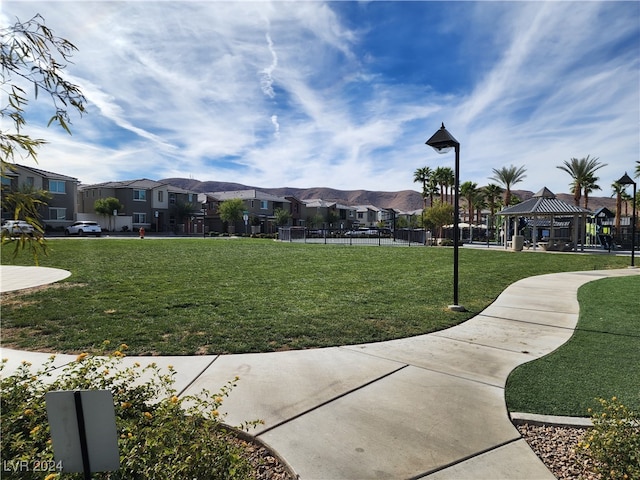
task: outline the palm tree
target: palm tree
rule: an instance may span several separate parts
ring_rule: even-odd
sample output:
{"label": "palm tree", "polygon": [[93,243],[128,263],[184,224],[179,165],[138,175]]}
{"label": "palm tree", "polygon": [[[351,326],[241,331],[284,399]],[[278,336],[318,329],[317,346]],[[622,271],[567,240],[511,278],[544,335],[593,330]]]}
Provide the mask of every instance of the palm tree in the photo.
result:
{"label": "palm tree", "polygon": [[477,187],[477,183],[469,181],[465,181],[460,187],[460,193],[462,197],[466,199],[468,209],[468,213],[469,223],[473,223],[474,211],[474,200],[476,196],[478,191]]}
{"label": "palm tree", "polygon": [[498,199],[504,192],[503,188],[498,185],[494,184],[489,184],[483,188],[490,212],[492,217],[493,217],[498,206]]}
{"label": "palm tree", "polygon": [[634,174],[636,178],[640,177],[640,161],[636,161],[635,174]]}
{"label": "palm tree", "polygon": [[434,175],[432,174],[427,186],[427,189],[430,200],[430,206],[434,206],[434,196],[435,196],[439,195],[439,191],[438,182]]}
{"label": "palm tree", "polygon": [[526,168],[524,166],[518,167],[512,165],[509,167],[503,167],[499,169],[493,169],[494,174],[490,179],[494,180],[503,185],[505,189],[504,205],[509,206],[511,201],[511,187],[517,183],[521,182],[525,177]]}
{"label": "palm tree", "polygon": [[453,194],[453,189],[455,181],[455,175],[453,170],[449,167],[439,167],[435,170],[434,174],[440,187],[440,191],[441,199],[449,203],[453,203],[450,199],[450,189]]}
{"label": "palm tree", "polygon": [[429,180],[431,179],[432,173],[431,169],[426,166],[425,167],[419,168],[415,170],[413,179],[414,183],[421,183],[422,185],[423,208],[426,209],[426,201],[428,194],[428,188],[427,188]]}
{"label": "palm tree", "polygon": [[[574,202],[575,206],[579,206],[582,193],[585,184],[589,185],[593,179],[597,180],[594,174],[597,170],[607,165],[600,163],[598,158],[589,158],[588,154],[587,157],[579,159],[572,158],[568,161],[564,160],[563,165],[556,167],[568,173],[572,177],[571,190],[574,195]],[[588,191],[584,194],[588,196]]]}
{"label": "palm tree", "polygon": [[600,179],[594,176],[589,176],[591,177],[586,178],[584,182],[582,187],[584,192],[584,208],[588,210],[588,205],[589,193],[595,190],[601,190],[601,187],[595,183]]}
{"label": "palm tree", "polygon": [[617,235],[620,230],[620,224],[622,205],[622,201],[626,186],[622,185],[617,182],[615,182],[611,185],[613,193],[612,196],[616,196],[616,201],[615,224],[615,231]]}
{"label": "palm tree", "polygon": [[433,177],[434,181],[438,184],[440,191],[440,197],[441,201],[445,201],[446,199],[445,193],[446,175],[447,177],[445,167],[437,167],[433,173]]}

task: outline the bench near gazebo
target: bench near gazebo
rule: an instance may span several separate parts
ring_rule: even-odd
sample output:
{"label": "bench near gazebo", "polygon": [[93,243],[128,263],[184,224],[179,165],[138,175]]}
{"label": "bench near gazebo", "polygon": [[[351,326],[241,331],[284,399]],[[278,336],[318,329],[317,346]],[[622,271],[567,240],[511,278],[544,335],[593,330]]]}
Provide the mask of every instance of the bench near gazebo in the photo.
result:
{"label": "bench near gazebo", "polygon": [[568,203],[558,199],[550,190],[544,187],[531,198],[518,204],[507,207],[496,214],[504,218],[503,229],[506,237],[510,231],[511,221],[515,220],[514,234],[510,241],[505,241],[505,250],[509,247],[518,251],[522,250],[524,243],[524,237],[518,230],[521,224],[519,218],[525,219],[525,228],[531,229],[531,244],[534,249],[539,248],[549,251],[577,251],[579,245],[583,251],[586,232],[586,220],[591,211]]}

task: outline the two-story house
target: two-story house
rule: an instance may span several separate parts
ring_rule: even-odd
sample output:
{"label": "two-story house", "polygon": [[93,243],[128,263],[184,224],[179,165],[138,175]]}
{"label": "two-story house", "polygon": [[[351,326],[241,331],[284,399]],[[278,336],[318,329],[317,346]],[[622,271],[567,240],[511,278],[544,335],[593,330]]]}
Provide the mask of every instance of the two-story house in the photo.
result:
{"label": "two-story house", "polygon": [[[245,190],[214,192],[208,194],[220,202],[232,199],[241,199],[244,203],[246,215],[248,216],[248,226],[241,220],[235,224],[235,232],[249,232],[248,227],[250,226],[259,227],[260,233],[273,233],[277,232],[277,226],[274,212],[278,209],[283,209],[289,212],[290,210],[291,201],[283,197],[279,197],[268,193],[253,189]],[[259,228],[253,228],[254,233]]]}
{"label": "two-story house", "polygon": [[[48,197],[39,210],[42,224],[46,230],[62,229],[76,220],[76,196],[79,182],[77,178],[72,177],[28,166],[16,164],[10,164],[9,168],[2,173],[2,186],[3,194],[7,189],[12,192],[23,191],[45,191]],[[2,209],[2,220],[13,218],[14,212]]]}
{"label": "two-story house", "polygon": [[123,208],[116,213],[115,230],[126,229],[137,230],[141,228],[159,232],[198,233],[198,228],[202,228],[201,222],[193,222],[194,217],[202,215],[197,193],[168,184],[146,179],[108,182],[92,185],[83,185],[79,186],[78,205],[78,215],[82,214],[87,219],[96,219],[95,208],[96,200],[110,197],[118,199]]}
{"label": "two-story house", "polygon": [[336,229],[350,229],[356,220],[356,208],[340,204],[336,202],[327,201],[320,199],[308,199],[303,201],[305,205],[305,211],[307,222],[317,228],[321,228],[326,227]]}
{"label": "two-story house", "polygon": [[356,225],[361,228],[365,228],[376,227],[381,219],[381,209],[372,205],[361,205],[354,207],[356,210]]}

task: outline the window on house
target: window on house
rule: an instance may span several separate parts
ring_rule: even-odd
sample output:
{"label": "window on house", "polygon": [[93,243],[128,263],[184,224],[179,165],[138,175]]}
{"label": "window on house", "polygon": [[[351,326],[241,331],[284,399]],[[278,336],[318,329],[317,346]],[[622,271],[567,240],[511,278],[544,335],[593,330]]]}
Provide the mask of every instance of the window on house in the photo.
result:
{"label": "window on house", "polygon": [[263,210],[267,210],[268,208],[268,201],[262,200],[261,203],[261,209]]}
{"label": "window on house", "polygon": [[55,193],[62,194],[66,193],[66,189],[65,187],[66,183],[64,181],[54,180],[49,180],[49,187],[48,191],[52,193]]}
{"label": "window on house", "polygon": [[159,190],[158,193],[158,202],[163,202],[163,193],[165,193],[161,190]]}
{"label": "window on house", "polygon": [[133,190],[133,199],[139,201],[146,201],[146,190]]}
{"label": "window on house", "polygon": [[363,219],[364,217],[362,212],[358,212],[357,214],[357,218],[359,219]]}
{"label": "window on house", "polygon": [[50,207],[49,210],[49,220],[66,220],[66,208],[62,208]]}
{"label": "window on house", "polygon": [[135,224],[143,224],[147,223],[147,217],[146,213],[133,213],[132,218],[132,222]]}

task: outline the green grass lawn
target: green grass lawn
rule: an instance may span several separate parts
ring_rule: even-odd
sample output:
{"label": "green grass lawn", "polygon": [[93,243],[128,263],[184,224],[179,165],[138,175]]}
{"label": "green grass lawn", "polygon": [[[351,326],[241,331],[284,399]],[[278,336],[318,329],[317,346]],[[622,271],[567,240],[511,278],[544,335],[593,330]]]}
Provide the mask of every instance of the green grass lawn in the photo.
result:
{"label": "green grass lawn", "polygon": [[611,399],[615,395],[624,404],[640,412],[640,276],[604,279],[585,284],[579,290],[580,316],[577,328],[569,342],[547,356],[519,367],[510,376],[507,383],[506,398],[509,410],[553,415],[588,416],[587,409],[596,406],[595,398]]}
{"label": "green grass lawn", "polygon": [[[523,277],[554,272],[624,267],[629,259],[606,255],[569,255],[460,249],[460,301],[470,312],[453,314],[445,307],[452,302],[452,249],[432,247],[362,247],[339,245],[309,245],[247,239],[98,239],[49,239],[50,255],[41,260],[41,265],[71,270],[71,277],[48,288],[28,294],[3,295],[2,316],[2,344],[7,347],[71,353],[97,350],[104,340],[130,345],[129,355],[157,354],[172,355],[259,352],[372,342],[426,333],[464,321],[484,309],[506,286]],[[33,264],[27,253],[13,260],[11,246],[2,249],[2,264]]]}

